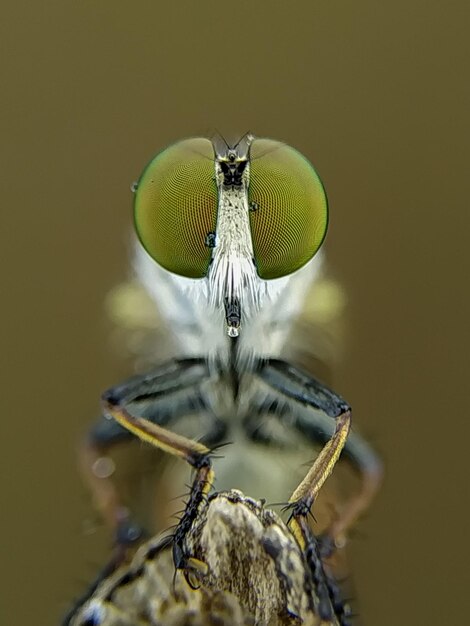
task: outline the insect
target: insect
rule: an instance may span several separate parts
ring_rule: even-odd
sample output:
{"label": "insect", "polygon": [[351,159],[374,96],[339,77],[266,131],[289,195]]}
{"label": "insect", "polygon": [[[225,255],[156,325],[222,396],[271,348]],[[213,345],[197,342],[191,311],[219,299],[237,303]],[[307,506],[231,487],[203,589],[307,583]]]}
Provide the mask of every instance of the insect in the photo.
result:
{"label": "insect", "polygon": [[[187,139],[174,144],[152,159],[135,185],[134,220],[141,245],[136,258],[136,269],[171,327],[175,341],[174,358],[103,393],[103,413],[82,451],[82,465],[101,513],[115,531],[120,545],[131,544],[139,533],[111,478],[97,474],[97,463],[116,442],[136,436],[186,460],[196,471],[189,501],[172,541],[173,561],[186,580],[200,579],[207,591],[211,568],[203,558],[208,552],[196,543],[189,549],[188,544],[209,528],[207,495],[213,479],[210,457],[213,447],[232,437],[231,461],[222,468],[222,486],[239,487],[246,477],[248,486],[256,470],[250,456],[253,449],[282,447],[297,451],[301,439],[322,446],[308,473],[293,492],[289,502],[291,515],[288,529],[282,526],[283,541],[295,543],[301,579],[310,583],[294,584],[285,571],[277,575],[289,586],[310,590],[309,613],[332,623],[347,624],[341,605],[335,607],[334,584],[324,572],[317,541],[307,525],[306,517],[343,451],[361,476],[361,487],[331,523],[322,542],[331,547],[341,544],[349,527],[369,503],[379,484],[381,469],[376,455],[360,437],[350,432],[351,408],[340,396],[294,364],[282,359],[292,318],[299,312],[308,285],[316,278],[321,262],[320,247],[327,231],[328,209],[323,185],[312,165],[295,149],[272,139],[259,139],[247,134],[232,146],[220,137]],[[189,415],[199,427],[202,440],[197,442],[173,431]],[[262,505],[240,494],[234,509],[247,506],[262,525],[268,525]],[[290,553],[287,547],[271,558],[274,568]],[[229,496],[217,494],[212,503]],[[245,524],[241,537],[250,535]]]}

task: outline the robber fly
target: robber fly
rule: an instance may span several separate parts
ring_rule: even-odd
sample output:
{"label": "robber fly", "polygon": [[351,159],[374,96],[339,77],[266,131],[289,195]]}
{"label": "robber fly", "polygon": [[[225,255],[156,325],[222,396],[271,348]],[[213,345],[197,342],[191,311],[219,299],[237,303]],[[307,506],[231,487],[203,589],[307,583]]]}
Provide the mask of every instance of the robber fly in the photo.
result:
{"label": "robber fly", "polygon": [[[310,609],[312,615],[321,616],[321,588],[331,589],[325,596],[331,623],[345,624],[332,597],[332,583],[323,583],[322,560],[306,519],[325,481],[331,473],[342,451],[362,477],[361,490],[343,506],[323,537],[330,550],[343,541],[347,529],[368,504],[379,484],[381,469],[376,455],[361,438],[350,433],[351,409],[347,402],[304,370],[282,358],[292,319],[299,313],[308,287],[318,274],[321,263],[320,247],[327,231],[328,207],[323,185],[312,165],[298,151],[280,142],[246,135],[233,146],[220,139],[190,138],[172,145],[151,160],[134,186],[134,221],[140,245],[136,258],[136,270],[172,330],[176,343],[174,358],[103,393],[103,416],[91,432],[82,452],[82,465],[98,506],[123,546],[133,541],[139,533],[112,480],[95,472],[98,462],[116,442],[136,436],[169,453],[184,458],[196,471],[187,506],[172,539],[172,558],[177,571],[181,571],[188,582],[194,575],[206,584],[211,575],[206,550],[188,544],[207,526],[207,495],[212,482],[211,451],[224,440],[233,439],[231,467],[228,462],[220,484],[232,489],[255,474],[247,450],[279,443],[279,431],[284,445],[296,449],[299,438],[322,446],[310,470],[291,495],[289,530],[283,533],[295,539],[305,571],[300,578],[312,578]],[[203,438],[198,443],[173,431],[189,415],[204,424]],[[253,506],[257,516],[262,518],[260,504]]]}

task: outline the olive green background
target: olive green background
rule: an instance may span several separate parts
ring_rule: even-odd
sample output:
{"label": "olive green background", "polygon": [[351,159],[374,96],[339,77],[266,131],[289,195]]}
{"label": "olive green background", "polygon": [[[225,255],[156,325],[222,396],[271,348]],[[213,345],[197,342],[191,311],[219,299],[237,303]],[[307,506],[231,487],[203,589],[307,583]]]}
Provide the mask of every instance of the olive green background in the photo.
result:
{"label": "olive green background", "polygon": [[387,472],[384,488],[352,543],[354,578],[363,624],[370,626],[465,624],[468,619],[468,388],[468,349],[469,297],[467,244],[469,228],[468,115],[468,0],[322,1],[159,2],[111,0],[4,3],[0,27],[1,101],[1,321],[2,401],[0,459],[1,492],[0,623],[11,625],[53,625],[103,560],[110,542],[105,529],[87,535],[83,522],[91,517],[91,503],[76,470],[75,446],[98,409],[99,392],[130,371],[109,347],[109,325],[102,305],[105,293],[127,275],[131,200],[129,186],[155,151],[184,136],[207,134],[216,128],[228,136],[250,131],[294,145],[314,162],[328,190],[331,218],[326,246],[332,268],[349,293],[349,347],[334,375],[334,386],[353,404],[356,419],[384,456]]}

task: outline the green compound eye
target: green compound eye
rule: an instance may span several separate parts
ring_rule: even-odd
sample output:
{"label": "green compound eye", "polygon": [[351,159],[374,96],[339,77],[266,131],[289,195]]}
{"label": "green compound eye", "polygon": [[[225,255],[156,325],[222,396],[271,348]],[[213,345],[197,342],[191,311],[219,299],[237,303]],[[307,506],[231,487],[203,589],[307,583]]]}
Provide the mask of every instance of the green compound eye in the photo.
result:
{"label": "green compound eye", "polygon": [[290,274],[304,265],[315,255],[325,237],[328,221],[328,211],[327,200],[323,186],[312,165],[296,150],[280,142],[267,139],[255,139],[251,147],[250,160],[251,164],[249,189],[250,215],[250,222],[255,259],[259,276],[264,279],[272,279]]}
{"label": "green compound eye", "polygon": [[191,278],[201,278],[206,276],[211,259],[210,234],[215,231],[217,215],[217,188],[214,179],[214,150],[210,140],[202,138],[191,138],[179,142],[169,147],[154,157],[146,167],[138,181],[134,205],[134,218],[136,230],[141,243],[152,258],[159,264],[171,272]]}

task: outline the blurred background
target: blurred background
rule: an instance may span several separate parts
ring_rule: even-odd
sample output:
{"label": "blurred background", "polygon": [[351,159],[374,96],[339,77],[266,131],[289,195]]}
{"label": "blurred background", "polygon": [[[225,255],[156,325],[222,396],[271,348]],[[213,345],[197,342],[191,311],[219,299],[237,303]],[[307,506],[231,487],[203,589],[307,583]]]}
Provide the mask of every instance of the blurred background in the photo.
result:
{"label": "blurred background", "polygon": [[3,206],[1,212],[2,333],[1,508],[0,623],[54,625],[106,557],[110,540],[105,528],[87,532],[93,506],[76,468],[75,446],[98,411],[99,392],[129,374],[129,364],[110,347],[110,324],[103,305],[106,293],[129,275],[130,185],[153,154],[181,137],[210,134],[215,128],[230,136],[248,131],[286,141],[309,157],[323,178],[329,197],[331,218],[326,247],[331,272],[341,281],[348,295],[346,352],[333,373],[334,387],[353,404],[355,421],[383,455],[386,467],[385,485],[351,545],[351,563],[364,626],[467,624],[468,435],[467,397],[469,304],[467,240],[470,225],[468,171],[468,1],[398,0],[389,3],[304,0],[293,2],[126,2],[122,0],[19,2],[3,5],[1,29],[1,162]]}

